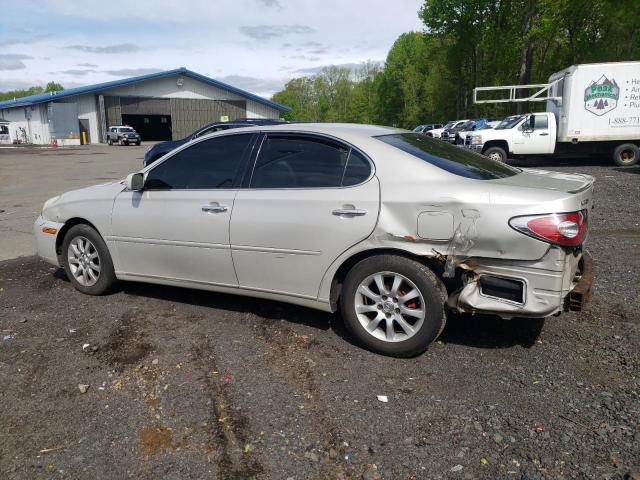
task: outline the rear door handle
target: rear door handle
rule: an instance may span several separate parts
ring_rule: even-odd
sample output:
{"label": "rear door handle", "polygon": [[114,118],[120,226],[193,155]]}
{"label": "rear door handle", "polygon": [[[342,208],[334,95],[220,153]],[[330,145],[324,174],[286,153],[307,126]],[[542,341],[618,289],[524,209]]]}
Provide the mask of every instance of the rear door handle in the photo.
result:
{"label": "rear door handle", "polygon": [[366,215],[367,211],[368,210],[353,208],[354,209],[348,208],[343,208],[339,209],[332,210],[332,214],[336,216],[352,217],[355,216],[362,216]]}
{"label": "rear door handle", "polygon": [[547,136],[550,134],[546,133],[540,133],[539,136]]}
{"label": "rear door handle", "polygon": [[209,204],[207,205],[203,205],[201,208],[203,212],[212,213],[217,213],[226,212],[228,208],[228,207],[224,205],[214,204]]}

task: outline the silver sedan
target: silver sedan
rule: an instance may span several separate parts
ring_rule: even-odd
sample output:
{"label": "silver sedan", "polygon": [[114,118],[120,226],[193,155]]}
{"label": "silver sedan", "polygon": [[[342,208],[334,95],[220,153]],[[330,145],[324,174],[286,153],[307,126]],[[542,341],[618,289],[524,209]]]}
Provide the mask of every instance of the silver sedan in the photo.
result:
{"label": "silver sedan", "polygon": [[506,317],[547,317],[569,308],[579,309],[588,292],[589,262],[583,251],[594,181],[590,176],[518,169],[410,131],[376,126],[337,124],[289,124],[214,133],[178,148],[150,166],[128,176],[125,180],[64,193],[47,201],[34,227],[40,256],[63,269],[76,289],[96,296],[113,290],[118,281],[139,281],[247,295],[284,301],[331,312],[339,310],[349,330],[366,348],[389,355],[410,356],[423,352],[442,332],[448,311],[489,313]]}

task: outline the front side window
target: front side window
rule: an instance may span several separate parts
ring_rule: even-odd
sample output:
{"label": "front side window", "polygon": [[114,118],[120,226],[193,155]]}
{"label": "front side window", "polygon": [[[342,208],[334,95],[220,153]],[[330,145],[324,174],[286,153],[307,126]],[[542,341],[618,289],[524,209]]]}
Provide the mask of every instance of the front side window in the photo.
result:
{"label": "front side window", "polygon": [[548,119],[547,115],[535,115],[534,118],[534,130],[544,130],[548,129]]}
{"label": "front side window", "polygon": [[252,140],[253,134],[241,134],[218,137],[193,144],[164,161],[148,172],[145,182],[145,189],[154,190],[183,189],[218,189],[231,188],[235,185],[241,163],[247,154]]}
{"label": "front side window", "polygon": [[370,173],[370,164],[362,155],[345,146],[319,138],[307,138],[300,136],[268,136],[264,141],[254,169],[250,186],[254,188],[326,188],[355,185],[367,179]]}
{"label": "front side window", "polygon": [[482,180],[488,180],[508,177],[518,174],[520,170],[499,162],[494,161],[486,157],[463,148],[459,148],[445,142],[439,141],[431,137],[409,133],[378,136],[374,138],[399,149],[450,173],[467,178]]}
{"label": "front side window", "polygon": [[121,133],[131,133],[135,131],[131,128],[125,127],[127,128],[120,128],[119,131]]}

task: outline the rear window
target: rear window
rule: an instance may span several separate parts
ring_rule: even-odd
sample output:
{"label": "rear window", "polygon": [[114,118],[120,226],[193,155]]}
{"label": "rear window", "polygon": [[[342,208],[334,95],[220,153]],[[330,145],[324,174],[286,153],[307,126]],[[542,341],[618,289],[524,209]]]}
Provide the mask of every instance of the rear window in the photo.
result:
{"label": "rear window", "polygon": [[519,169],[492,160],[486,157],[463,148],[457,147],[434,138],[413,133],[396,134],[379,136],[375,138],[399,149],[448,172],[462,177],[480,180],[488,180],[509,177],[520,173]]}

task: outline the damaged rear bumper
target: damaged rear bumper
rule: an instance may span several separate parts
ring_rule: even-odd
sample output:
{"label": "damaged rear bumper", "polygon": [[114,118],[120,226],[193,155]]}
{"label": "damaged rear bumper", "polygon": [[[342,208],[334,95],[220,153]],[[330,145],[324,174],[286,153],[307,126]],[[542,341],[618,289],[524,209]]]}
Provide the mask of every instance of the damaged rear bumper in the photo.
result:
{"label": "damaged rear bumper", "polygon": [[449,307],[460,312],[495,314],[505,318],[520,317],[542,318],[568,310],[580,311],[587,300],[593,278],[592,260],[586,253],[566,251],[561,248],[553,247],[538,261],[518,261],[476,258],[471,258],[458,265],[463,270],[462,277],[463,286],[449,296]]}
{"label": "damaged rear bumper", "polygon": [[586,253],[584,253],[579,263],[579,268],[576,274],[575,279],[577,282],[574,287],[565,298],[564,311],[581,311],[590,298],[591,293],[591,289],[595,275],[593,261],[590,255]]}

